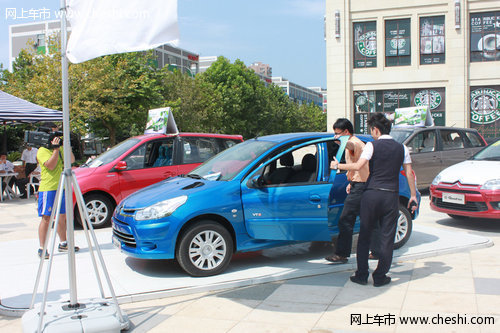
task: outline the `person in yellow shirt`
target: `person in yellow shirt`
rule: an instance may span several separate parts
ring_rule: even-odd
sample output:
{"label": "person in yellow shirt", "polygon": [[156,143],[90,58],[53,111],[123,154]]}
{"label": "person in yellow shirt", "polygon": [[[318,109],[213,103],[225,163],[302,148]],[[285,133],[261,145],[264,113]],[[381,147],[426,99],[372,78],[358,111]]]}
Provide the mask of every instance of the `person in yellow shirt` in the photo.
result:
{"label": "person in yellow shirt", "polygon": [[[41,169],[41,177],[38,196],[38,214],[42,219],[38,231],[40,248],[37,250],[40,258],[42,255],[53,207],[55,203],[56,194],[63,169],[64,169],[63,160],[63,150],[61,146],[62,142],[59,137],[54,134],[49,137],[49,148],[40,147],[37,153],[37,160]],[[60,216],[57,231],[60,241],[58,248],[59,252],[64,252],[68,250],[66,234],[66,224],[65,197],[63,192],[60,210]],[[71,162],[73,163],[75,159],[71,151]],[[49,259],[49,254],[46,252],[45,259]],[[76,246],[75,251],[80,250]]]}

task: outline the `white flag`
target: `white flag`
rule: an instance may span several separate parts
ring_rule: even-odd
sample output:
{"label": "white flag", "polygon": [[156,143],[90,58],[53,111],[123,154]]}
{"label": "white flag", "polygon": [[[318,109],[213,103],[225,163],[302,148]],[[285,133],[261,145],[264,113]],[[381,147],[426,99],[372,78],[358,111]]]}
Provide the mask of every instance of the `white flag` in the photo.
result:
{"label": "white flag", "polygon": [[66,54],[68,59],[73,63],[80,63],[104,55],[136,51],[148,50],[167,43],[176,45],[179,38],[177,14],[177,0],[68,0],[67,18],[70,24],[71,32],[68,42]]}

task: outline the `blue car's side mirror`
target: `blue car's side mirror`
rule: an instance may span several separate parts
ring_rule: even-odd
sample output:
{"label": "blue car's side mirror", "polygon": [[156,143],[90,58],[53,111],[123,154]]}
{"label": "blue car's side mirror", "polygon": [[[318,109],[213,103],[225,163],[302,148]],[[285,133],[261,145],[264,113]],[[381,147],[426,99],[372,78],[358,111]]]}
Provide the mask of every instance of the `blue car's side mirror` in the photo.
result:
{"label": "blue car's side mirror", "polygon": [[253,187],[259,188],[263,186],[264,184],[263,178],[261,174],[257,174],[251,178],[251,183]]}

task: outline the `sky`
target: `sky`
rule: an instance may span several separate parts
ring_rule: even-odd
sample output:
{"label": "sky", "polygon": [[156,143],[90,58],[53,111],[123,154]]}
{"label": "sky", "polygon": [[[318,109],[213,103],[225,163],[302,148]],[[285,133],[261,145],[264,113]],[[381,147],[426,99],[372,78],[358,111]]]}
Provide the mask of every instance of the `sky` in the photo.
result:
{"label": "sky", "polygon": [[[326,47],[324,39],[323,19],[325,11],[325,0],[179,0],[178,5],[178,16],[180,36],[179,47],[186,50],[197,53],[201,56],[224,56],[232,62],[238,58],[247,65],[259,61],[272,66],[273,76],[281,76],[297,84],[308,87],[315,86],[326,88]],[[60,6],[60,0],[0,0],[0,61],[4,68],[8,68],[9,54],[9,25],[11,25],[57,19],[54,13]],[[136,0],[146,4],[148,0]]]}

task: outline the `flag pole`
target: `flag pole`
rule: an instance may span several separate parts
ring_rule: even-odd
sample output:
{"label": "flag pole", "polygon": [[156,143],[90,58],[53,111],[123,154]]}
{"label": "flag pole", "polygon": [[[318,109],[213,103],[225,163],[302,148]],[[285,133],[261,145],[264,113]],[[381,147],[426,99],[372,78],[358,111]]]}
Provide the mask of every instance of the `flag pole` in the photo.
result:
{"label": "flag pole", "polygon": [[[61,67],[63,119],[63,148],[65,153],[63,157],[63,170],[57,193],[58,202],[55,206],[55,211],[51,217],[50,224],[56,215],[56,226],[60,215],[60,206],[64,190],[66,212],[69,282],[69,290],[70,298],[69,302],[55,302],[46,307],[47,293],[56,235],[56,227],[54,229],[52,243],[52,253],[47,271],[42,303],[39,308],[35,308],[34,304],[46,250],[46,244],[43,250],[30,309],[23,314],[23,332],[62,331],[70,333],[75,332],[102,332],[104,327],[107,332],[118,332],[129,328],[130,323],[126,315],[120,309],[107,269],[91,224],[82,194],[71,168],[71,158],[69,96],[68,60],[66,55],[67,45],[67,11],[66,0],[60,0],[61,9]],[[74,233],[73,188],[85,232],[94,269],[99,287],[101,291],[101,298],[94,298],[78,303],[77,295]],[[93,250],[92,242],[89,236],[92,236],[101,266],[102,271],[107,281],[113,304],[109,303],[106,299],[95,260]]]}
{"label": "flag pole", "polygon": [[66,216],[68,255],[69,284],[70,298],[70,307],[77,307],[76,269],[75,264],[74,239],[74,221],[71,180],[72,175],[71,166],[71,151],[69,114],[68,60],[66,56],[67,42],[67,11],[66,0],[60,0],[61,10],[61,62],[62,84],[62,97],[63,119],[63,138],[64,160],[64,174],[66,175],[64,187],[65,191]]}

